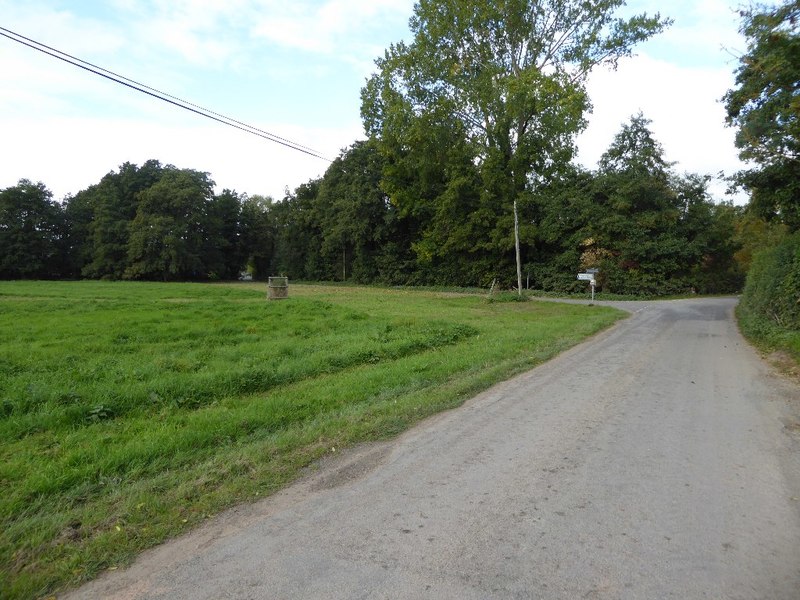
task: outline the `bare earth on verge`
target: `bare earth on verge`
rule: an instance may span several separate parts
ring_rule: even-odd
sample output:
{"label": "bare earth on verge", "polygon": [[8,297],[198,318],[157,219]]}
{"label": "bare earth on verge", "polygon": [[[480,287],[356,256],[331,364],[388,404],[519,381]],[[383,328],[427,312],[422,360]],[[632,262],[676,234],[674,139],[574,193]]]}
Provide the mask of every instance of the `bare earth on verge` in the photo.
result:
{"label": "bare earth on verge", "polygon": [[624,304],[635,313],[620,325],[538,368],[486,391],[459,409],[434,417],[392,442],[361,447],[323,463],[303,481],[264,501],[231,510],[191,533],[147,552],[128,570],[110,572],[66,597],[71,598],[188,599],[261,598],[598,598],[617,599],[689,598],[794,599],[800,597],[800,426],[800,385],[777,376],[740,337],[732,316],[735,298]]}

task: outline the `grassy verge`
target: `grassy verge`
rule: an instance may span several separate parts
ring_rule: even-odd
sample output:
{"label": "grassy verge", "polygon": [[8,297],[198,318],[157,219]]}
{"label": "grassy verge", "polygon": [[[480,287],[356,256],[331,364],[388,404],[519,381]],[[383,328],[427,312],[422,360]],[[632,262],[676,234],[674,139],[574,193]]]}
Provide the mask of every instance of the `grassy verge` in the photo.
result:
{"label": "grassy verge", "polygon": [[765,354],[779,353],[789,358],[793,364],[789,370],[796,371],[800,365],[800,330],[782,327],[770,319],[756,313],[740,303],[737,307],[736,311],[738,323],[743,334],[755,347]]}
{"label": "grassy verge", "polygon": [[484,297],[401,290],[323,286],[292,286],[290,300],[266,303],[264,286],[76,282],[72,283],[0,282],[0,596],[11,598],[39,597],[83,582],[103,570],[126,564],[138,553],[234,504],[269,494],[295,479],[302,468],[332,449],[392,436],[428,415],[456,406],[475,392],[545,360],[614,322],[623,313],[605,308],[533,302],[488,302]]}

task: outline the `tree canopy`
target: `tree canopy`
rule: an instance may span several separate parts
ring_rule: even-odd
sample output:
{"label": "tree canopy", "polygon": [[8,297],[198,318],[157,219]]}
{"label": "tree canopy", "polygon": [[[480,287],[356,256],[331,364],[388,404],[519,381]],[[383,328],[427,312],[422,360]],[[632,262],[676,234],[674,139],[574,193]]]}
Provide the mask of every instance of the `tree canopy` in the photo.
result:
{"label": "tree canopy", "polygon": [[663,149],[649,129],[649,121],[640,112],[623,125],[600,160],[600,168],[594,173],[575,170],[555,183],[536,191],[524,205],[523,214],[532,215],[539,224],[535,245],[537,260],[529,264],[536,286],[563,289],[578,288],[573,276],[576,269],[599,268],[598,283],[603,290],[617,293],[657,295],[689,291],[714,292],[736,290],[742,281],[742,272],[733,257],[738,248],[734,241],[734,228],[741,211],[732,205],[714,203],[707,192],[708,177],[692,174],[678,175],[664,156]]}
{"label": "tree canopy", "polygon": [[[413,42],[393,44],[377,62],[378,72],[370,78],[362,91],[362,115],[366,129],[388,161],[385,188],[400,210],[445,216],[432,206],[459,203],[470,217],[461,221],[452,234],[479,236],[486,249],[495,254],[483,268],[490,278],[493,268],[503,270],[509,250],[514,246],[512,208],[526,190],[565,168],[573,156],[575,135],[585,126],[584,115],[590,104],[584,86],[587,74],[598,65],[615,66],[620,58],[629,55],[636,44],[667,27],[669,20],[643,14],[626,19],[614,17],[623,0],[500,0],[486,3],[475,0],[422,0],[416,4],[410,23]],[[434,224],[432,230],[441,230],[450,231],[445,224]],[[432,166],[440,159],[448,161],[443,166]]]}
{"label": "tree canopy", "polygon": [[196,280],[237,278],[244,269],[260,276],[271,275],[275,256],[270,198],[242,196],[228,189],[214,195],[210,174],[163,164],[156,160],[150,160],[139,166],[128,162],[107,174],[97,183],[66,199],[62,205],[50,199],[52,195],[44,185],[22,180],[15,186],[0,191],[0,278],[38,278],[77,277],[112,279]]}
{"label": "tree canopy", "polygon": [[[585,88],[586,76],[595,66],[613,66],[638,43],[669,25],[659,16],[614,17],[623,0],[500,0],[488,3],[471,0],[420,0],[411,21],[413,41],[391,46],[362,91],[362,113],[369,138],[346,147],[322,176],[302,184],[278,201],[228,190],[215,194],[210,174],[149,161],[140,166],[127,163],[60,205],[51,202],[46,188],[25,182],[0,192],[0,244],[14,239],[13,230],[33,249],[44,236],[50,250],[46,261],[13,258],[0,276],[54,276],[175,280],[231,279],[244,270],[259,278],[281,274],[296,280],[344,280],[366,283],[513,287],[516,263],[534,288],[565,292],[582,290],[574,275],[580,269],[598,267],[603,290],[632,294],[735,291],[742,281],[735,255],[749,251],[740,239],[755,226],[734,206],[714,203],[707,193],[707,176],[675,173],[643,114],[634,115],[613,139],[594,172],[572,164],[574,137],[583,126],[589,103]],[[17,227],[17,213],[29,198],[38,197],[38,210],[58,226]]]}
{"label": "tree canopy", "polygon": [[52,194],[42,182],[36,183],[23,179],[17,185],[0,191],[0,278],[30,278],[34,277],[47,278],[60,275],[64,255],[62,242],[64,235],[64,217],[60,206],[52,200]]}
{"label": "tree canopy", "polygon": [[753,5],[740,11],[742,20],[740,31],[748,40],[747,51],[740,57],[736,77],[736,86],[724,96],[728,124],[737,128],[736,143],[742,159],[754,162],[758,167],[739,173],[736,181],[751,192],[751,205],[757,213],[768,218],[778,218],[794,229],[800,228],[800,32],[797,27],[800,16],[800,1],[789,0],[776,7]]}

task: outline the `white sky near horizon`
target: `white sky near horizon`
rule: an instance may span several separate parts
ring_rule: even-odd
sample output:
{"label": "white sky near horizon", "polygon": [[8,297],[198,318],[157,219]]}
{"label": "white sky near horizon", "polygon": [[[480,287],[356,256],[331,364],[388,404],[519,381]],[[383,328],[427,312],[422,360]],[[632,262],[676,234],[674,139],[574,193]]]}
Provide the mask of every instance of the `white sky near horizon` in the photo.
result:
{"label": "white sky near horizon", "polygon": [[[314,149],[330,159],[364,135],[359,113],[361,88],[388,44],[411,38],[407,27],[414,0],[25,0],[0,0],[0,26],[148,85]],[[24,178],[45,183],[58,201],[87,187],[128,161],[139,165],[149,159],[210,173],[218,188],[282,199],[284,192],[323,174],[329,163],[211,121],[129,89],[0,37],[0,190]],[[622,61],[616,71],[600,69],[592,74],[587,85],[594,108],[587,129],[577,138],[578,162],[592,169],[624,122],[640,111],[652,121],[651,129],[677,171],[704,174],[733,173],[742,167],[734,145],[734,130],[725,127],[722,97],[733,85],[737,59],[747,45],[738,33],[737,0],[629,0],[623,14],[660,12],[676,21],[668,31],[636,48],[636,57]],[[715,180],[710,187],[714,200],[726,200],[724,181]]]}

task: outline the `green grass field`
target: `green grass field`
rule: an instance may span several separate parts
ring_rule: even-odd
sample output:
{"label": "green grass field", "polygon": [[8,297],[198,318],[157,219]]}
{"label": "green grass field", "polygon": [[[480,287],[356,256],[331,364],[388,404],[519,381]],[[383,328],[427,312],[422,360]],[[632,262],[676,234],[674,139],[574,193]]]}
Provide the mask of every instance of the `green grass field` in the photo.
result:
{"label": "green grass field", "polygon": [[535,302],[490,302],[483,296],[369,288],[292,285],[289,300],[266,302],[264,284],[166,284],[83,282],[0,282],[0,598],[39,598],[128,563],[138,553],[232,505],[267,495],[296,479],[302,469],[326,453],[359,442],[390,437],[430,414],[456,406],[481,389],[540,363],[614,322],[622,313],[606,308]]}

